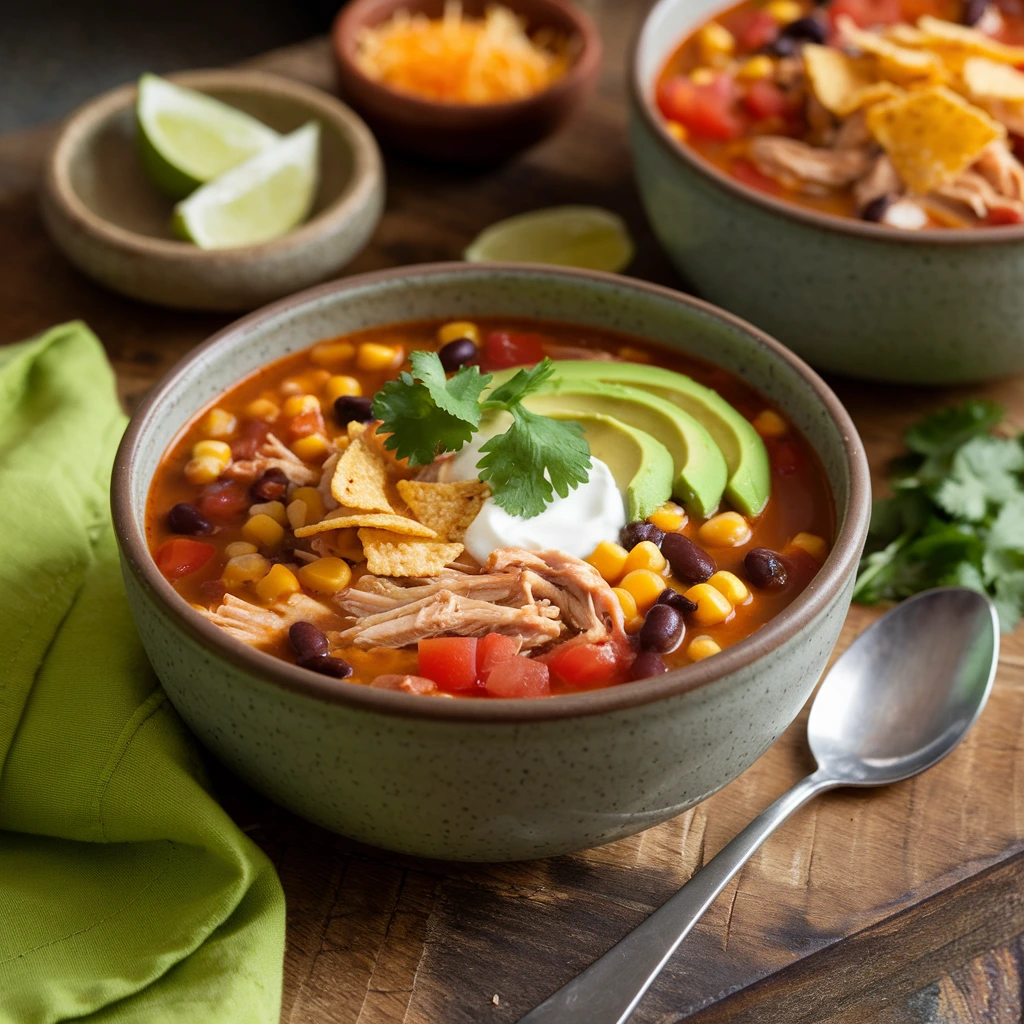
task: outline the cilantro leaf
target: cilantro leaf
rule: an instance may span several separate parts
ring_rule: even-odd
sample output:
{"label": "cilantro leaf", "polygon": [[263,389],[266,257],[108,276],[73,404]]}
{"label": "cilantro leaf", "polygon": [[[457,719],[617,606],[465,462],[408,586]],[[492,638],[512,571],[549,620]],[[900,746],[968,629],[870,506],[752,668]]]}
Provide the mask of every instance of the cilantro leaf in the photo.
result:
{"label": "cilantro leaf", "polygon": [[488,397],[486,405],[490,407],[506,408],[511,405],[521,402],[523,398],[539,390],[555,373],[555,366],[550,358],[546,357],[532,368],[519,370],[511,379],[494,390]]}
{"label": "cilantro leaf", "polygon": [[1003,419],[1005,409],[995,401],[974,399],[957,406],[946,408],[926,417],[906,431],[904,441],[910,451],[927,456],[950,454],[973,437],[986,434]]}
{"label": "cilantro leaf", "polygon": [[410,356],[413,377],[421,382],[438,408],[477,427],[482,413],[480,398],[492,378],[489,374],[483,376],[477,366],[463,366],[448,380],[437,352],[415,351]]}
{"label": "cilantro leaf", "polygon": [[575,422],[554,420],[531,412],[518,404],[512,404],[513,424],[506,433],[492,437],[480,448],[484,456],[477,464],[481,478],[490,484],[495,502],[511,515],[529,519],[540,514],[556,493],[563,498],[571,490],[588,479],[591,457],[582,426]]}

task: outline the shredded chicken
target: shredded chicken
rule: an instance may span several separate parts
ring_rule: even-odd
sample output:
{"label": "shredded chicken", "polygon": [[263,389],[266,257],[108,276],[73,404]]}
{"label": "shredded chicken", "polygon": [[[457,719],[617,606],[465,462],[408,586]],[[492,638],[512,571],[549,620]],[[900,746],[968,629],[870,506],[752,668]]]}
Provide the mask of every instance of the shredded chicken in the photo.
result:
{"label": "shredded chicken", "polygon": [[988,182],[997,193],[1009,199],[1019,201],[1024,200],[1024,168],[1003,142],[996,142],[987,147],[973,166],[974,171]]}
{"label": "shredded chicken", "polygon": [[[952,182],[935,190],[934,195],[941,199],[961,204],[980,220],[984,220],[992,213],[1004,213],[1024,220],[1024,203],[1020,199],[1007,196],[996,189],[988,178],[977,171],[969,170],[963,172]],[[975,166],[980,168],[981,160]],[[999,173],[993,170],[993,174]]]}
{"label": "shredded chicken", "polygon": [[882,154],[875,159],[870,168],[853,186],[853,195],[858,211],[862,211],[872,202],[885,196],[899,195],[902,191],[902,182],[888,155]]}
{"label": "shredded chicken", "polygon": [[865,149],[844,149],[840,150],[816,148],[794,139],[777,136],[762,136],[751,140],[748,155],[760,172],[789,188],[809,194],[823,194],[829,190],[847,186],[868,171],[872,155]]}
{"label": "shredded chicken", "polygon": [[329,512],[339,507],[339,503],[333,496],[331,492],[331,485],[337,464],[341,457],[342,452],[336,452],[327,458],[322,467],[321,474],[317,487],[322,496],[325,511]]}
{"label": "shredded chicken", "polygon": [[369,685],[374,688],[394,690],[422,695],[445,698],[453,698],[452,694],[441,691],[433,681],[421,676],[405,674],[384,674],[376,677]]}
{"label": "shredded chicken", "polygon": [[257,456],[250,460],[240,460],[232,463],[227,467],[222,475],[231,479],[250,482],[260,477],[270,469],[279,469],[293,483],[300,486],[316,483],[320,477],[320,471],[309,467],[273,434],[268,432],[266,439],[257,451]]}
{"label": "shredded chicken", "polygon": [[833,141],[833,148],[837,150],[865,149],[873,146],[873,138],[868,128],[865,113],[858,111],[842,121]]}
{"label": "shredded chicken", "polygon": [[206,618],[224,630],[234,638],[258,648],[266,648],[278,642],[291,625],[299,621],[307,621],[319,626],[326,626],[335,619],[336,614],[331,608],[312,598],[300,593],[291,596],[287,601],[268,607],[253,604],[227,593],[217,609],[212,611],[196,605],[197,610]]}
{"label": "shredded chicken", "polygon": [[1024,106],[1018,102],[995,100],[987,100],[979,102],[995,120],[1001,122],[1013,135],[1024,135]]}

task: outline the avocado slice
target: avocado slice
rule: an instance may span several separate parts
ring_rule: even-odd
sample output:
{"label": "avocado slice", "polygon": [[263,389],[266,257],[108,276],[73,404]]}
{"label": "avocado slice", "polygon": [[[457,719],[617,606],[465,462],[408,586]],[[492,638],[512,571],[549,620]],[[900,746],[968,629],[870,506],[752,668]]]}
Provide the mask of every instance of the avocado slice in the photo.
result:
{"label": "avocado slice", "polygon": [[555,419],[576,421],[582,425],[592,456],[607,464],[626,499],[629,521],[645,519],[671,497],[674,472],[674,463],[671,455],[664,445],[643,430],[637,429],[610,416],[594,412],[569,412],[556,409],[543,414]]}
{"label": "avocado slice", "polygon": [[649,392],[675,404],[704,425],[722,452],[728,469],[728,482],[724,492],[726,498],[735,509],[749,516],[759,516],[767,503],[771,489],[770,466],[764,443],[749,421],[713,390],[684,375],[652,365],[602,360],[561,360],[555,362],[558,377],[579,380],[616,382]]}
{"label": "avocado slice", "polygon": [[550,417],[564,413],[574,416],[598,412],[644,432],[660,442],[670,453],[674,464],[672,492],[695,515],[705,519],[716,511],[721,501],[728,478],[726,462],[712,436],[696,419],[673,403],[644,390],[596,380],[584,380],[568,377],[552,379],[541,392],[526,397],[523,404],[532,411]]}

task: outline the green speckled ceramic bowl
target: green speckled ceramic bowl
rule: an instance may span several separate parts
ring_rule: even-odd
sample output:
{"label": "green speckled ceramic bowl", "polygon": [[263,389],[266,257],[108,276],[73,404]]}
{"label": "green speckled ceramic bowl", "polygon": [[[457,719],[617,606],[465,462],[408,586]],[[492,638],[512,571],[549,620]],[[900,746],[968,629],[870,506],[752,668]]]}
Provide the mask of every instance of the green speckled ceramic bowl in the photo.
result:
{"label": "green speckled ceramic bowl", "polygon": [[[206,745],[255,788],[314,822],[367,843],[427,857],[481,861],[532,858],[593,846],[645,829],[687,809],[736,777],[775,741],[807,699],[832,649],[845,617],[869,516],[869,482],[865,456],[853,424],[833,393],[806,365],[773,340],[733,317],[670,290],[615,276],[525,265],[452,264],[404,268],[335,282],[272,305],[237,322],[190,355],[158,386],[133,418],[116,458],[111,500],[128,594],[145,647],[175,706]],[[482,315],[529,315],[626,331],[694,354],[740,375],[782,407],[820,454],[835,497],[838,539],[821,572],[793,604],[754,635],[710,659],[654,679],[588,693],[538,700],[435,700],[335,681],[270,657],[228,637],[196,613],[160,575],[146,547],[143,518],[149,485],[164,450],[195,412],[220,392],[264,364],[326,337],[403,320]]]}
{"label": "green speckled ceramic bowl", "polygon": [[676,266],[702,295],[770,332],[820,370],[885,381],[938,385],[980,381],[1024,371],[1024,227],[906,232],[853,219],[821,214],[747,187],[675,141],[665,131],[653,100],[657,75],[681,39],[723,7],[721,0],[660,0],[648,15],[635,45],[630,71],[631,137],[636,176],[652,227]]}

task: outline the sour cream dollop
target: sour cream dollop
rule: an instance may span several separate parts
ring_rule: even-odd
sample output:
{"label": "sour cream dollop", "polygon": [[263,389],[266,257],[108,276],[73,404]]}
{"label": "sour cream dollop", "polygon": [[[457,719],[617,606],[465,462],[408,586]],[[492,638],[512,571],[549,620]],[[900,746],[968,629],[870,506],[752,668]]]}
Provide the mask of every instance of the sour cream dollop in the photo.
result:
{"label": "sour cream dollop", "polygon": [[[467,552],[483,564],[494,550],[505,547],[516,547],[535,551],[556,549],[579,558],[587,558],[602,540],[615,540],[626,521],[624,501],[609,467],[602,461],[593,457],[588,481],[580,485],[563,498],[556,496],[540,515],[527,519],[511,515],[488,497],[463,539]],[[441,468],[440,478],[447,481],[474,479],[478,476],[477,463],[481,457],[479,448],[488,438],[479,436]]]}

